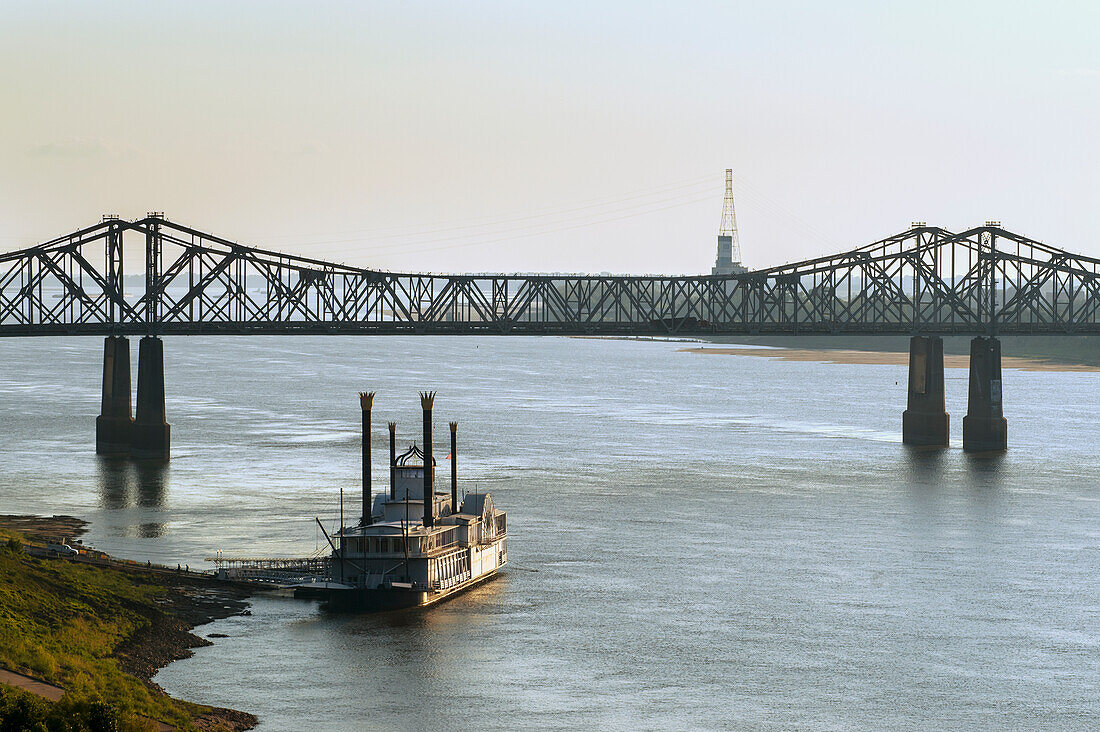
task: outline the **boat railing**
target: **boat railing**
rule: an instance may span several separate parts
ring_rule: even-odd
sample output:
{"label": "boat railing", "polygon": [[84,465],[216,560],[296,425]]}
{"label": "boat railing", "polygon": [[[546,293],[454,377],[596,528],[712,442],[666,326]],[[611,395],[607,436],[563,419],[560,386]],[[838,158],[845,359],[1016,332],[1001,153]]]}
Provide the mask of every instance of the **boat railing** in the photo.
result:
{"label": "boat railing", "polygon": [[429,583],[430,588],[434,590],[444,590],[461,584],[468,581],[472,578],[472,572],[468,569],[463,572],[457,574],[440,580],[436,580]]}
{"label": "boat railing", "polygon": [[448,549],[456,547],[460,545],[460,541],[456,538],[455,538],[450,541],[440,544],[433,548],[437,550],[444,549]]}
{"label": "boat railing", "polygon": [[423,544],[424,539],[421,539],[421,548],[424,553],[440,551],[457,547],[461,545],[458,535],[457,528],[447,530],[445,534],[450,537],[448,541],[442,541],[436,544],[429,549],[426,549]]}

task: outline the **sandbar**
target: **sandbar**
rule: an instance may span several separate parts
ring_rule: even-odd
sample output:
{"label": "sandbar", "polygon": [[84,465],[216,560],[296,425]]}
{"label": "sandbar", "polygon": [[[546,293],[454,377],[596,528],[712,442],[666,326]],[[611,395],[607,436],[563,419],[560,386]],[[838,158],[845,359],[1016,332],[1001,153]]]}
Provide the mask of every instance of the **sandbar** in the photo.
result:
{"label": "sandbar", "polygon": [[[904,352],[816,349],[769,347],[735,347],[700,347],[679,349],[680,352],[710,355],[729,355],[752,356],[792,361],[810,361],[839,364],[882,365],[908,365],[909,354]],[[1100,365],[1062,363],[1035,358],[1004,356],[1002,360],[1002,368],[1030,371],[1078,372],[1100,372]],[[944,368],[969,368],[969,356],[958,354],[944,354]]]}

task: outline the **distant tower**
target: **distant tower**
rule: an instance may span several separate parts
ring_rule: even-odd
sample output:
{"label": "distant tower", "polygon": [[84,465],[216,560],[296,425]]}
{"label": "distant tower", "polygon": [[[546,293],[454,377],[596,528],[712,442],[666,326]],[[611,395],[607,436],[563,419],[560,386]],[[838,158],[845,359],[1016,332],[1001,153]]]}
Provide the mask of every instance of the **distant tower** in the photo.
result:
{"label": "distant tower", "polygon": [[718,235],[718,245],[716,262],[712,270],[712,275],[723,275],[744,273],[748,271],[741,263],[741,254],[738,236],[733,194],[733,182],[732,169],[726,169],[725,194],[721,223]]}

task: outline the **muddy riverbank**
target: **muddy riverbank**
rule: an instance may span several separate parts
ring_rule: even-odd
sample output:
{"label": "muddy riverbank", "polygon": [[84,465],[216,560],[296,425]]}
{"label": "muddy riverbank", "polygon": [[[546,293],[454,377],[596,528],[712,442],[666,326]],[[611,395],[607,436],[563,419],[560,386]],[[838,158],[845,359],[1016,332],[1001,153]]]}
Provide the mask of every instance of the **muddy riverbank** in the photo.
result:
{"label": "muddy riverbank", "polygon": [[[247,730],[258,724],[254,715],[231,709],[204,707],[170,697],[151,679],[159,669],[176,660],[192,656],[193,649],[212,643],[192,632],[194,628],[217,619],[247,612],[249,589],[214,581],[210,576],[156,565],[128,562],[82,547],[82,554],[74,560],[37,558],[24,553],[21,557],[9,551],[5,559],[13,576],[8,590],[21,601],[10,603],[13,617],[3,620],[0,634],[21,638],[7,649],[0,664],[81,695],[96,696],[139,714],[180,726],[209,730]],[[0,516],[0,532],[29,548],[64,537],[77,547],[77,538],[86,532],[87,522],[73,516]],[[50,636],[66,630],[41,623],[41,614],[64,615],[67,623],[89,628],[84,636],[116,639],[106,656],[113,664],[93,652],[67,647],[68,641]],[[84,679],[80,672],[91,662],[109,676],[118,673],[134,679],[147,691],[117,699],[108,698],[119,687],[105,679]]]}

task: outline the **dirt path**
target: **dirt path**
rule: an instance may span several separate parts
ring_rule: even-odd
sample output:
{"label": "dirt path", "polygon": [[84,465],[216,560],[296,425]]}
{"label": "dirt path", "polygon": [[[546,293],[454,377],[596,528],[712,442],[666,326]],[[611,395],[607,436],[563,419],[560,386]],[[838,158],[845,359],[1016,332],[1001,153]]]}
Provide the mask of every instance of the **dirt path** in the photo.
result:
{"label": "dirt path", "polygon": [[[6,684],[34,694],[51,702],[57,702],[65,695],[66,691],[59,687],[37,680],[25,675],[5,669],[0,669],[0,683]],[[173,732],[174,727],[160,721],[146,717],[141,718],[154,725],[159,732]]]}
{"label": "dirt path", "polygon": [[0,682],[29,692],[53,702],[59,701],[64,695],[66,690],[6,669],[0,669]]}

